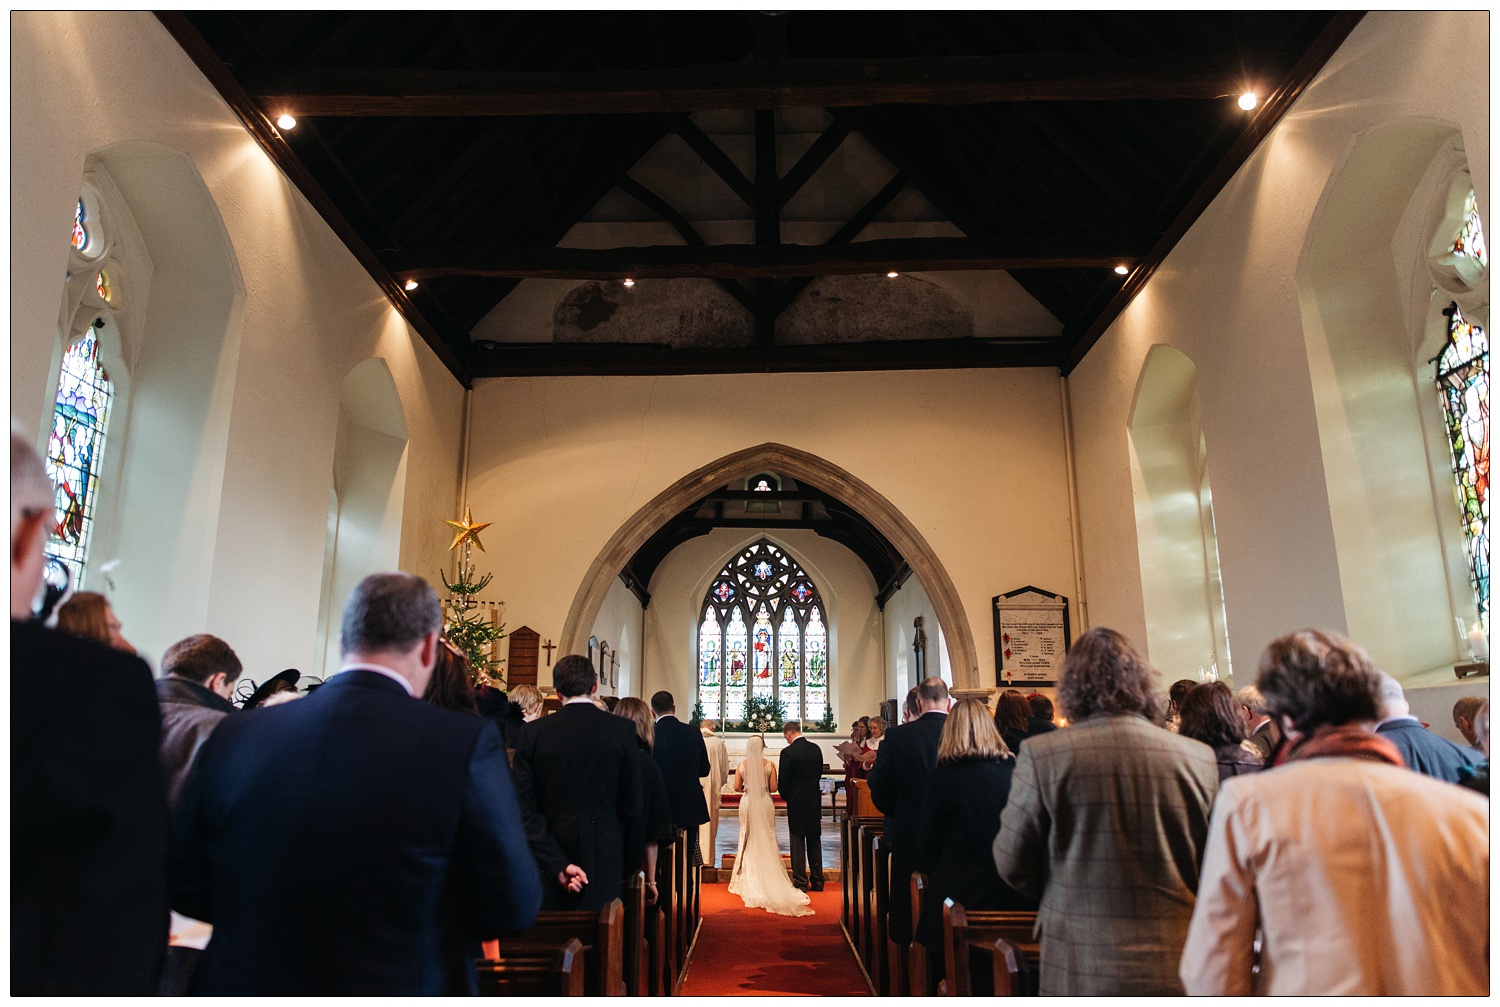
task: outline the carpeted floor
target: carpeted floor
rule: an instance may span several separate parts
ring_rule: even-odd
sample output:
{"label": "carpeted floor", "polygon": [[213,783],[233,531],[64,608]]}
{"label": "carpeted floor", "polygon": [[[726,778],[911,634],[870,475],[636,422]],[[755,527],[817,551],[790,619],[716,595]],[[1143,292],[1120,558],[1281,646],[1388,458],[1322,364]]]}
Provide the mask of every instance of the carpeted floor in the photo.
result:
{"label": "carpeted floor", "polygon": [[840,926],[840,891],[837,884],[811,896],[815,915],[804,917],[782,917],[757,909],[746,909],[738,897],[728,893],[726,884],[705,884],[702,888],[703,923],[679,996],[867,996],[868,989]]}

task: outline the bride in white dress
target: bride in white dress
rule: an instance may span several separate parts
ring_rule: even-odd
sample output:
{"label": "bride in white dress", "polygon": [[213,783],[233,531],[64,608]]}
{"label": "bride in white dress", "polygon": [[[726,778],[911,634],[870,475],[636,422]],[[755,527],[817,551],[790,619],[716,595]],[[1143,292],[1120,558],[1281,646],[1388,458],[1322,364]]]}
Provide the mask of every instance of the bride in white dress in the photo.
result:
{"label": "bride in white dress", "polygon": [[775,811],[771,796],[776,787],[775,767],[764,757],[764,740],[757,735],[749,739],[746,758],[735,773],[734,789],[744,793],[739,806],[739,844],[728,891],[739,895],[747,908],[763,908],[772,913],[787,916],[812,915],[809,896],[792,885],[782,861],[775,830]]}

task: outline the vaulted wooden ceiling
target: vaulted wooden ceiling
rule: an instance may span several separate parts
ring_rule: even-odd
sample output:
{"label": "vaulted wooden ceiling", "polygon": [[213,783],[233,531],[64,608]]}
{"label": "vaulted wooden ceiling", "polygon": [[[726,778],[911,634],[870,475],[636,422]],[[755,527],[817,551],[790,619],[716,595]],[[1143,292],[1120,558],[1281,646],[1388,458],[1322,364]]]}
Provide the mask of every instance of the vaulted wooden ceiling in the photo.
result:
{"label": "vaulted wooden ceiling", "polygon": [[[1357,23],[1359,12],[694,12],[298,12],[159,13],[162,22],[460,380],[520,373],[665,373],[949,366],[1074,366]],[[776,318],[818,277],[891,271],[1004,270],[1061,324],[1047,339],[953,339],[793,346],[777,343]],[[528,279],[712,278],[754,317],[754,343],[729,347],[515,344],[472,339],[473,329]],[[631,177],[631,168],[668,135],[680,138],[742,202],[754,221],[754,243],[709,244],[668,198]],[[889,181],[822,244],[795,244],[782,237],[782,209],[849,137],[858,134],[894,168]],[[678,244],[582,249],[559,245],[605,196],[618,189],[670,225]],[[866,231],[899,193],[913,189],[937,208],[961,236],[870,239]],[[693,112],[742,109],[754,115],[754,165],[741,168],[694,120]],[[778,114],[803,107],[828,110],[828,126],[790,168],[777,167]],[[1248,90],[1261,96],[1257,109],[1243,112],[1235,99]],[[297,116],[296,129],[278,130],[273,120],[285,111]]]}

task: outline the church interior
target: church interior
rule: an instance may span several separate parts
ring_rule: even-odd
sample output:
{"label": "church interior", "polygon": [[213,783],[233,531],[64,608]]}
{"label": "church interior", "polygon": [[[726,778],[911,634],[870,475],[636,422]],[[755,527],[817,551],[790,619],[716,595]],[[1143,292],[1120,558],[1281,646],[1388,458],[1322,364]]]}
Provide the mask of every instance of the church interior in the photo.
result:
{"label": "church interior", "polygon": [[[594,660],[603,697],[675,695],[680,713],[716,720],[734,758],[753,729],[736,728],[773,696],[836,766],[851,725],[936,675],[957,699],[1053,690],[1055,674],[1009,656],[1006,597],[1060,600],[1068,639],[1094,626],[1119,630],[1161,678],[1252,684],[1266,643],[1305,626],[1345,633],[1405,687],[1413,714],[1455,742],[1454,701],[1488,694],[1488,368],[1467,400],[1444,383],[1454,341],[1488,329],[1489,38],[1487,12],[1057,12],[1000,13],[18,12],[11,16],[11,412],[44,454],[80,386],[94,407],[49,554],[83,589],[105,593],[133,647],[155,668],[173,641],[207,632],[232,643],[254,683],[294,667],[310,682],[337,672],[343,599],[368,573],[408,570],[441,589],[471,566],[479,615],[507,632],[490,651],[496,680],[551,687],[551,666],[570,653]],[[854,992],[891,992],[888,962],[865,959],[856,925]],[[486,526],[454,550],[454,524]]]}

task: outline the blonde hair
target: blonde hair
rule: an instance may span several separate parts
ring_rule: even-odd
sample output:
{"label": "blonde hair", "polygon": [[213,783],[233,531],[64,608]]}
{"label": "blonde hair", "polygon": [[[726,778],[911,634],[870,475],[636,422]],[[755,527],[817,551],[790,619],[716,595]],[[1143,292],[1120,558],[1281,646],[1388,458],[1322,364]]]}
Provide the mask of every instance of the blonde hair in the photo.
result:
{"label": "blonde hair", "polygon": [[991,760],[1013,756],[996,728],[986,703],[977,699],[965,699],[958,702],[949,713],[942,732],[937,759],[938,765],[969,760]]}
{"label": "blonde hair", "polygon": [[513,687],[508,694],[509,701],[519,706],[524,716],[531,717],[540,713],[543,706],[543,696],[535,685],[521,684]]}
{"label": "blonde hair", "polygon": [[644,700],[634,697],[624,697],[617,703],[614,714],[634,722],[638,737],[646,743],[648,749],[654,748],[654,720],[651,710]]}
{"label": "blonde hair", "polygon": [[78,592],[71,596],[57,611],[57,626],[62,631],[109,645],[110,637],[107,618],[108,603],[104,595],[94,592]]}

